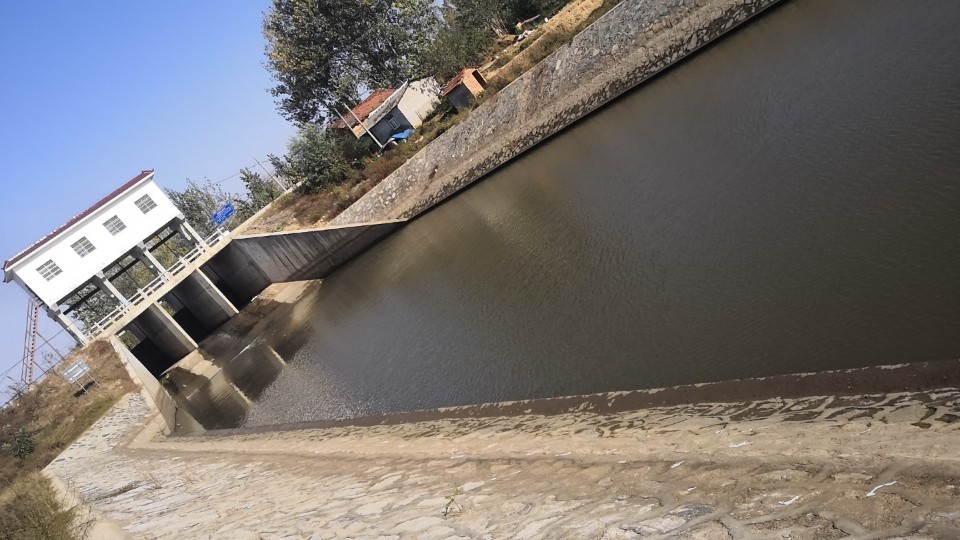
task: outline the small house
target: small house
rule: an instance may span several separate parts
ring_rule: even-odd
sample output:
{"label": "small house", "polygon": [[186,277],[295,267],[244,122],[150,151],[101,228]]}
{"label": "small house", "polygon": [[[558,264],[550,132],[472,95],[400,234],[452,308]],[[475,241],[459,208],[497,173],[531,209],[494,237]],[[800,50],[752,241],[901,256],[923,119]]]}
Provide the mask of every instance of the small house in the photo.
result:
{"label": "small house", "polygon": [[484,90],[487,88],[488,84],[477,68],[466,68],[449,80],[445,85],[441,94],[459,111],[470,107]]}
{"label": "small house", "polygon": [[397,89],[384,89],[373,92],[359,104],[348,112],[341,112],[341,118],[331,126],[333,130],[349,131],[358,139],[369,135],[379,147],[383,147],[393,135],[412,129],[417,129],[422,125],[424,120],[435,108],[439,101],[439,86],[432,78],[404,83]]}

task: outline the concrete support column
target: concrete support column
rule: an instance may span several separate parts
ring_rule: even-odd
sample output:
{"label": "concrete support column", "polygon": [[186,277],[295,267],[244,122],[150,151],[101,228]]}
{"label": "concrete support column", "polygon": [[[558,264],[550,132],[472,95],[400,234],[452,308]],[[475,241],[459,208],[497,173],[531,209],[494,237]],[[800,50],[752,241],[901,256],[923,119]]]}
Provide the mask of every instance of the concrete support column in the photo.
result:
{"label": "concrete support column", "polygon": [[220,291],[209,277],[199,267],[193,274],[197,279],[198,283],[201,284],[205,294],[215,303],[221,311],[231,317],[232,317],[240,312],[229,299]]}
{"label": "concrete support column", "polygon": [[238,313],[237,309],[199,268],[187,277],[175,288],[169,294],[192,313],[195,317],[205,325],[208,331],[212,331]]}
{"label": "concrete support column", "polygon": [[48,316],[58,322],[76,341],[82,345],[86,345],[89,341],[85,333],[79,330],[71,319],[58,310],[47,308],[47,312]]}
{"label": "concrete support column", "polygon": [[203,239],[190,225],[187,221],[180,217],[177,222],[177,228],[180,233],[192,243],[197,246],[202,246],[206,247]]}
{"label": "concrete support column", "polygon": [[197,348],[197,344],[177,322],[161,307],[154,302],[144,313],[137,317],[135,321],[146,336],[170,359],[175,361],[185,356]]}
{"label": "concrete support column", "polygon": [[272,283],[260,270],[256,262],[247,257],[245,253],[235,246],[236,240],[234,239],[221,250],[203,266],[203,271],[231,301],[236,307],[244,307],[257,295]]}
{"label": "concrete support column", "polygon": [[105,276],[101,271],[95,275],[92,280],[95,286],[101,291],[117,300],[121,305],[125,305],[129,304],[129,300],[122,295]]}
{"label": "concrete support column", "polygon": [[167,271],[163,266],[150,252],[146,247],[144,243],[138,243],[133,249],[131,253],[135,258],[149,268],[159,277],[167,275]]}

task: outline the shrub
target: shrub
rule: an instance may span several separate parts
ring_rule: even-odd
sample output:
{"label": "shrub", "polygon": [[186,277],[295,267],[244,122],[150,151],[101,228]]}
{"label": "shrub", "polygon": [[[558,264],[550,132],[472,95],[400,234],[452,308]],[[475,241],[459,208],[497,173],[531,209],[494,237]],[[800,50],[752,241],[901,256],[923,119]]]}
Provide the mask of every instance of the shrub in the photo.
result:
{"label": "shrub", "polygon": [[26,458],[28,456],[33,453],[36,448],[36,443],[31,435],[24,427],[20,427],[16,433],[13,443],[10,444],[10,452],[22,463]]}
{"label": "shrub", "polygon": [[309,192],[318,190],[327,186],[341,183],[346,179],[351,169],[350,163],[335,135],[314,124],[309,124],[302,127],[296,136],[289,142],[287,155],[281,158],[271,155],[270,160],[276,171],[294,184],[301,184],[302,188]]}

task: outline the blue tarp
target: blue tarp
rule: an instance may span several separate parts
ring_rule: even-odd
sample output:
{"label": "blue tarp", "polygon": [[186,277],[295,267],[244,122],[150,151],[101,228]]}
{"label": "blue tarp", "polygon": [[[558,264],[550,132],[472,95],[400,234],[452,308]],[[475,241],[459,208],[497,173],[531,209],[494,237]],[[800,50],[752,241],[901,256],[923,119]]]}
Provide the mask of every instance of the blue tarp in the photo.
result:
{"label": "blue tarp", "polygon": [[392,138],[398,140],[404,140],[410,137],[415,131],[414,129],[408,129],[402,132],[392,135]]}

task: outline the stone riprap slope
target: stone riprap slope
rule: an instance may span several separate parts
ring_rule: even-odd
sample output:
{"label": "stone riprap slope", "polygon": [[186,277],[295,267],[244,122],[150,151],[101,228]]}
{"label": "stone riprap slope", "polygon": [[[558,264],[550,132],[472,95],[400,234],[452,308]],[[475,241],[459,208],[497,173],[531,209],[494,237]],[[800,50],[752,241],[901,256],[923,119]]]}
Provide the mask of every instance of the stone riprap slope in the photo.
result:
{"label": "stone riprap slope", "polygon": [[772,5],[779,0],[625,0],[551,55],[480,106],[467,118],[439,137],[330,223],[334,226],[383,220],[412,218],[536,144]]}
{"label": "stone riprap slope", "polygon": [[561,415],[454,419],[388,426],[349,427],[193,438],[151,439],[147,430],[131,443],[129,434],[148,419],[148,408],[138,394],[126,399],[46,469],[135,538],[391,538],[395,539],[534,538],[618,539],[629,538],[960,538],[960,390],[946,389],[932,392],[684,405],[602,415],[575,412]]}

